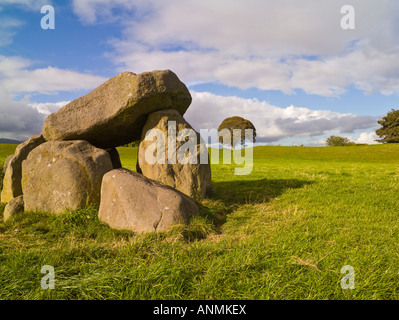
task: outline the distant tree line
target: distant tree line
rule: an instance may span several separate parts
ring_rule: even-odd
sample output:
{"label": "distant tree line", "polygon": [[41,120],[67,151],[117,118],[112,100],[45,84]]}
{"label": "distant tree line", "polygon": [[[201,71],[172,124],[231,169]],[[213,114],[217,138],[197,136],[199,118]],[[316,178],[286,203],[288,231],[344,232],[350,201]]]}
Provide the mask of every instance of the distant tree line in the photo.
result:
{"label": "distant tree line", "polygon": [[392,109],[390,112],[379,121],[378,122],[381,126],[382,127],[376,130],[376,134],[381,138],[377,140],[376,141],[384,143],[399,143],[399,110]]}
{"label": "distant tree line", "polygon": [[[382,126],[376,130],[376,134],[380,139],[374,140],[383,143],[399,143],[399,110],[392,109],[389,113],[377,122]],[[253,142],[255,142],[256,136],[256,130],[253,124],[248,120],[237,116],[226,118],[220,125],[217,132],[220,132],[224,129],[229,129],[231,135],[229,140],[233,142],[233,129],[241,129],[241,137],[237,139],[244,145],[245,143],[245,129],[253,129]],[[364,144],[360,144],[349,140],[349,138],[332,135],[326,139],[326,146],[343,146],[366,145]],[[124,145],[124,147],[138,147],[141,141],[138,140]],[[223,137],[220,135],[220,142],[223,143]]]}
{"label": "distant tree line", "polygon": [[[391,111],[387,113],[387,115],[377,122],[381,127],[376,130],[376,134],[381,139],[376,139],[375,141],[383,143],[399,143],[399,110],[391,109]],[[330,136],[326,141],[326,146],[341,146],[360,145],[351,141],[347,138],[338,136]]]}
{"label": "distant tree line", "polygon": [[365,145],[367,144],[362,144],[356,143],[352,141],[345,137],[335,136],[330,136],[330,137],[326,139],[326,146],[332,147],[333,146],[352,146],[361,145]]}
{"label": "distant tree line", "polygon": [[346,146],[350,142],[348,138],[344,137],[336,136],[331,136],[327,138],[325,143],[327,144],[325,145],[330,147],[333,146]]}

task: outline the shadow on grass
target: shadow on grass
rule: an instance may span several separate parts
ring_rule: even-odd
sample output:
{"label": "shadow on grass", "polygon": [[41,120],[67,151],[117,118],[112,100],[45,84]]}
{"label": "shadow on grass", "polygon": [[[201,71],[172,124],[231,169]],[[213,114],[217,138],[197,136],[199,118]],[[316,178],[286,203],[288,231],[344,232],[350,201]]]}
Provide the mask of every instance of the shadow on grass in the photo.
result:
{"label": "shadow on grass", "polygon": [[[200,214],[192,218],[188,225],[178,225],[165,236],[172,237],[181,237],[187,242],[205,239],[214,232],[221,233],[221,227],[226,221],[227,215],[242,205],[252,205],[267,202],[281,195],[288,189],[300,188],[313,182],[294,179],[281,179],[275,180],[260,179],[256,180],[237,180],[213,182],[213,195],[211,199],[200,202]],[[123,239],[127,241],[136,235],[132,232],[125,230],[119,231],[111,228],[98,220],[98,208],[89,208],[77,210],[57,216],[49,214],[27,213],[15,216],[6,223],[1,223],[5,205],[0,203],[0,233],[16,229],[21,230],[20,237],[24,234],[35,234],[49,241],[69,236],[80,239],[110,241],[117,239]],[[154,234],[147,238],[158,236]]]}
{"label": "shadow on grass", "polygon": [[242,205],[251,205],[270,202],[269,201],[280,196],[287,190],[301,188],[314,182],[310,181],[293,179],[258,179],[256,180],[238,180],[213,182],[212,186],[213,190],[211,201],[202,204],[201,213],[209,219],[212,220],[217,230],[226,222],[226,216]]}
{"label": "shadow on grass", "polygon": [[279,179],[275,180],[261,179],[256,180],[239,180],[215,182],[213,184],[213,198],[223,201],[227,206],[235,204],[255,204],[267,202],[283,194],[288,189],[294,189],[303,187],[303,186],[312,184],[314,182],[295,179]]}

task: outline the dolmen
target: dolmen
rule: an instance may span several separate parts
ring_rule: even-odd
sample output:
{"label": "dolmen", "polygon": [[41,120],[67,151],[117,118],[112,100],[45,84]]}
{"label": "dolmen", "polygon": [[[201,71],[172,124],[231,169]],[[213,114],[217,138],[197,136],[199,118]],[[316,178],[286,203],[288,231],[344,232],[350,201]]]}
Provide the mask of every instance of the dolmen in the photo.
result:
{"label": "dolmen", "polygon": [[[94,205],[99,207],[99,219],[113,228],[142,232],[164,231],[174,224],[187,223],[199,210],[197,202],[211,196],[211,171],[206,146],[200,136],[183,117],[193,100],[187,88],[171,70],[157,70],[138,74],[124,72],[113,77],[89,93],[72,101],[46,118],[41,132],[18,146],[13,156],[6,159],[5,172],[0,201],[6,204],[4,220],[22,211],[45,212],[58,214]],[[116,148],[141,139],[138,151],[136,172],[123,168]]]}

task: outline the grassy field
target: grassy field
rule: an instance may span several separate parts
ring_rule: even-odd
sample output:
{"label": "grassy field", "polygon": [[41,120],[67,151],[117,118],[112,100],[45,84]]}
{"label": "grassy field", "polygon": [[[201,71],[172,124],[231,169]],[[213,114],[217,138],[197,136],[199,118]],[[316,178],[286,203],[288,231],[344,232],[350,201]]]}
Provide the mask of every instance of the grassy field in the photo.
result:
{"label": "grassy field", "polygon": [[[177,226],[165,233],[138,234],[113,230],[98,221],[96,207],[55,216],[44,213],[24,213],[0,224],[0,299],[399,299],[399,145],[366,146],[318,148],[296,147],[258,147],[254,149],[254,170],[249,176],[234,176],[234,165],[212,164],[214,198],[202,202],[200,214],[191,220],[189,226]],[[46,264],[55,268],[55,290],[43,290],[40,285],[41,269]],[[355,289],[343,289],[340,283],[344,275],[339,272],[344,265],[353,266],[355,273]],[[135,170],[137,148],[119,148],[123,166]],[[0,163],[16,146],[0,145]],[[0,204],[0,219],[4,207]]]}

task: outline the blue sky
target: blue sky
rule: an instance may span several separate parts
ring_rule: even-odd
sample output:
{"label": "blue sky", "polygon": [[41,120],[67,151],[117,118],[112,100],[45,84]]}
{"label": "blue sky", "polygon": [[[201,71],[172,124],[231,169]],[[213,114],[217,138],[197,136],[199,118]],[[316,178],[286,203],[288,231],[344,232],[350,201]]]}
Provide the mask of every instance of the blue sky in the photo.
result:
{"label": "blue sky", "polygon": [[[374,143],[377,120],[397,105],[399,89],[399,3],[394,0],[352,0],[351,4],[355,10],[355,30],[343,30],[340,25],[343,15],[340,10],[346,2],[338,0],[269,1],[265,0],[146,0],[2,0],[0,4],[0,114],[0,137],[24,140],[41,131],[45,116],[57,110],[68,102],[90,91],[109,78],[125,70],[137,73],[159,69],[172,69],[190,90],[194,101],[184,117],[198,130],[216,128],[224,118],[235,115],[249,119],[255,124],[259,143],[274,145],[323,145],[325,138],[331,135],[341,135],[362,143]],[[43,30],[40,26],[42,5],[51,4],[55,10],[55,30]]]}

